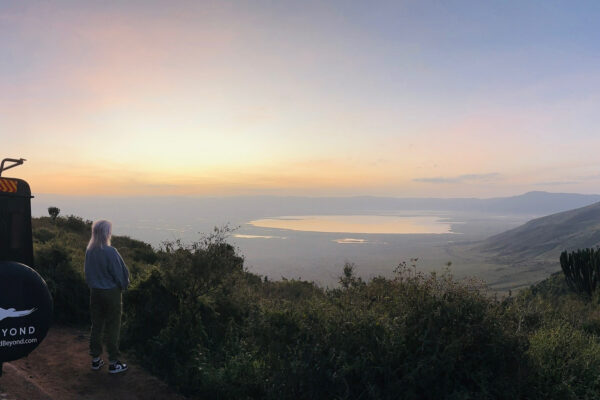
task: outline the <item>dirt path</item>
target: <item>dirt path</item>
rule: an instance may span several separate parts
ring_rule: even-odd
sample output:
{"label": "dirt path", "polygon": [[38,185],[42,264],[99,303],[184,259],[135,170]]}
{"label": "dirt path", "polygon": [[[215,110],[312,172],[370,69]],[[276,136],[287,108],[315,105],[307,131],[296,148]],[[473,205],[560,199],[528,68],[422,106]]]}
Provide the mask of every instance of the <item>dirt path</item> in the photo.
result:
{"label": "dirt path", "polygon": [[124,373],[112,375],[108,373],[107,364],[99,371],[91,371],[90,366],[90,359],[87,353],[88,343],[88,332],[60,326],[51,329],[48,335],[39,347],[26,358],[4,364],[4,373],[0,380],[0,400],[160,400],[166,399],[185,400],[183,396],[177,395],[165,384],[136,365],[132,365],[128,359],[124,357],[130,368]]}

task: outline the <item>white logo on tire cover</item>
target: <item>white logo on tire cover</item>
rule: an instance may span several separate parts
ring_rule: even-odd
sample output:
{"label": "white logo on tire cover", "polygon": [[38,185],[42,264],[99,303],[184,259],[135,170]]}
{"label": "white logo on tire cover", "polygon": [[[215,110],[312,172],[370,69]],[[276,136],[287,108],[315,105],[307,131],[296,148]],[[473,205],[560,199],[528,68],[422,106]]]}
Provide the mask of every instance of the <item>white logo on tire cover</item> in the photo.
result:
{"label": "white logo on tire cover", "polygon": [[0,307],[0,321],[4,320],[5,318],[9,318],[20,317],[28,315],[36,311],[36,308],[35,308],[28,310],[16,311],[14,308],[4,309]]}

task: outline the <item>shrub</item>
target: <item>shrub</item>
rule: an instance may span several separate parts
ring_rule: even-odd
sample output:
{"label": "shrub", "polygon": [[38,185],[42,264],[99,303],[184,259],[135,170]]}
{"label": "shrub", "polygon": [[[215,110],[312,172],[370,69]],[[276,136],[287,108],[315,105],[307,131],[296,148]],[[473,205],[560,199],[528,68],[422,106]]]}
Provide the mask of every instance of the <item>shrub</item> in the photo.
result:
{"label": "shrub", "polygon": [[148,272],[147,276],[134,283],[124,294],[124,320],[122,338],[122,344],[124,348],[130,348],[137,352],[143,360],[153,358],[148,354],[147,345],[150,340],[154,339],[167,324],[171,316],[178,311],[178,304],[176,296],[165,287],[162,276],[159,270],[155,268]]}
{"label": "shrub", "polygon": [[553,325],[542,328],[535,332],[530,339],[531,346],[528,353],[539,373],[538,392],[540,398],[549,399],[597,399],[600,392],[600,379],[597,374],[600,369],[600,345],[597,336],[593,336],[574,328],[566,322],[558,322]]}
{"label": "shrub", "polygon": [[178,242],[165,244],[164,250],[158,253],[159,266],[140,279],[126,295],[126,315],[123,333],[123,344],[135,350],[138,358],[154,372],[179,388],[183,392],[201,394],[203,398],[239,397],[246,389],[228,385],[235,382],[226,381],[233,375],[240,377],[241,371],[247,371],[249,358],[240,354],[238,344],[243,331],[241,324],[247,315],[251,303],[239,299],[245,292],[238,282],[244,281],[243,259],[235,254],[233,247],[225,243],[219,231],[202,241],[187,247]]}
{"label": "shrub", "polygon": [[68,323],[81,323],[89,321],[89,289],[85,282],[81,273],[73,267],[70,252],[63,246],[54,242],[51,242],[38,248],[35,253],[35,263],[37,271],[45,280],[47,284],[54,301],[54,318],[58,321]]}
{"label": "shrub", "polygon": [[57,218],[56,221],[58,225],[72,231],[80,233],[85,232],[90,232],[92,223],[92,221],[81,219],[83,218],[72,215],[68,215],[70,216]]}
{"label": "shrub", "polygon": [[[457,282],[447,275],[440,276],[404,275],[393,280],[378,278],[365,285],[345,285],[343,289],[331,291],[325,301],[314,300],[297,303],[287,303],[264,311],[255,332],[261,364],[267,369],[269,398],[352,398],[395,399],[400,392],[405,399],[472,398],[485,399],[512,399],[518,397],[526,383],[525,338],[515,334],[513,322],[503,315],[500,305],[484,295],[477,286]],[[352,282],[351,271],[346,270],[344,276],[347,282]]]}
{"label": "shrub", "polygon": [[[600,391],[600,380],[594,376],[599,369],[600,293],[582,297],[571,291],[561,273],[498,302],[480,282],[455,280],[447,273],[426,275],[417,272],[415,259],[399,265],[393,279],[378,277],[366,282],[355,276],[353,264],[345,264],[338,288],[325,290],[310,282],[295,280],[269,281],[244,270],[243,259],[225,239],[227,230],[218,230],[188,247],[178,242],[166,243],[159,252],[144,243],[123,236],[113,240],[130,266],[134,282],[124,296],[122,346],[135,354],[141,363],[184,393],[201,399],[306,399],[593,399]],[[56,319],[65,322],[88,323],[88,291],[81,268],[90,223],[77,217],[57,218],[55,225],[47,216],[35,222],[36,266],[47,282],[54,297]]]}
{"label": "shrub", "polygon": [[117,248],[123,257],[131,257],[134,261],[138,261],[153,265],[158,259],[158,255],[153,249],[151,245],[138,240],[132,239],[126,236],[117,236],[112,238],[112,245]]}
{"label": "shrub", "polygon": [[526,353],[527,343],[525,333],[518,328],[518,315],[507,305],[489,297],[482,286],[475,282],[458,282],[449,275],[422,275],[409,268],[401,269],[394,279],[378,278],[365,282],[355,277],[352,264],[345,265],[340,288],[325,291],[308,282],[294,281],[269,282],[243,271],[243,259],[217,234],[187,248],[178,242],[166,244],[158,254],[157,266],[140,278],[126,294],[123,344],[134,351],[145,365],[185,393],[208,399],[229,398],[308,399],[396,399],[401,392],[404,399],[512,399],[526,396],[532,374]]}
{"label": "shrub", "polygon": [[40,228],[33,231],[33,239],[38,241],[42,243],[46,243],[47,242],[55,237],[55,233],[49,230],[44,228]]}

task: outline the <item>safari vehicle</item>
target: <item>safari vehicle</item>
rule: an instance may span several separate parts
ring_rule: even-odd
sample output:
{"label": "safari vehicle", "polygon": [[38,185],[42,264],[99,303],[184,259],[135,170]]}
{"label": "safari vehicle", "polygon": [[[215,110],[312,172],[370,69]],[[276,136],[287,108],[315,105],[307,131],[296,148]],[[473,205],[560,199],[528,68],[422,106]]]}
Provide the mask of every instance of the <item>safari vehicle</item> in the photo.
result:
{"label": "safari vehicle", "polygon": [[2,373],[2,363],[15,360],[26,356],[37,347],[46,336],[51,322],[53,305],[51,296],[44,280],[32,267],[34,265],[31,210],[31,191],[28,183],[21,179],[4,177],[2,172],[22,164],[27,160],[6,158],[0,163],[0,377]]}

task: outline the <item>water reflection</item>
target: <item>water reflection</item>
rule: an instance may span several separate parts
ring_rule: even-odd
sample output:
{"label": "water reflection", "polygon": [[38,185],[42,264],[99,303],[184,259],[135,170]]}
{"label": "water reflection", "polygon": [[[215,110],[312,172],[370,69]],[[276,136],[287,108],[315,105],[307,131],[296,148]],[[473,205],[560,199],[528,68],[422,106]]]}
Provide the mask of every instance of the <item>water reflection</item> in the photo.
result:
{"label": "water reflection", "polygon": [[332,240],[335,242],[341,244],[362,244],[367,243],[369,242],[365,239],[348,238],[344,238],[342,239],[338,239]]}

